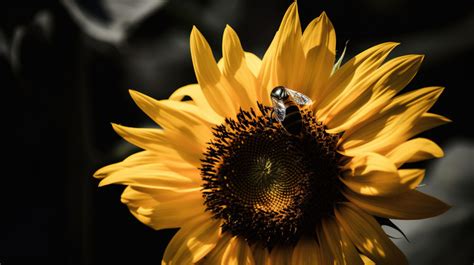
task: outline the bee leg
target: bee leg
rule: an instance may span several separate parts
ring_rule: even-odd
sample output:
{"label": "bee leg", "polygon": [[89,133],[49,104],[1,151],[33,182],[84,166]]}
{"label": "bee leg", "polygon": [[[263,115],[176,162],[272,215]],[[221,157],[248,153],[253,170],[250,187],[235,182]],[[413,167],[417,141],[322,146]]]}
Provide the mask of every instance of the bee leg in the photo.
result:
{"label": "bee leg", "polygon": [[270,115],[270,124],[273,124],[273,121],[274,109],[272,109]]}

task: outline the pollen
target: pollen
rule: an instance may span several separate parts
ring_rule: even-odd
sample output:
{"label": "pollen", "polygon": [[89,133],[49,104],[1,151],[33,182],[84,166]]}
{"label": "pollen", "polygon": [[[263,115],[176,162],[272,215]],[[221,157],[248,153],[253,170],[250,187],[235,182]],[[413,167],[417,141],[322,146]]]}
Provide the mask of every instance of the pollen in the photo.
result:
{"label": "pollen", "polygon": [[280,123],[271,118],[271,108],[259,104],[259,110],[240,111],[235,119],[226,119],[224,123],[213,129],[214,138],[210,142],[202,160],[201,173],[203,180],[203,194],[206,207],[215,217],[223,220],[223,230],[245,238],[250,243],[261,242],[270,249],[278,244],[295,244],[302,234],[315,234],[314,228],[322,218],[332,214],[334,204],[343,200],[339,191],[341,183],[338,178],[341,156],[336,151],[336,145],[340,135],[333,135],[326,132],[324,126],[318,122],[310,110],[301,110],[302,134],[295,135],[288,133]]}

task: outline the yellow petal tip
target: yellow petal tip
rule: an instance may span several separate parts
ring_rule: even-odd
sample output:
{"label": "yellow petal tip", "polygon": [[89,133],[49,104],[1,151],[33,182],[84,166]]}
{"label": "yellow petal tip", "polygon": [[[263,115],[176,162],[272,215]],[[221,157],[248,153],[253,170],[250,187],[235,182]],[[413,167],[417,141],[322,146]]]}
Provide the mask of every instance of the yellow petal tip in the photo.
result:
{"label": "yellow petal tip", "polygon": [[440,158],[444,157],[444,152],[440,147],[438,151],[437,149],[437,152],[434,153],[434,157],[436,158]]}
{"label": "yellow petal tip", "polygon": [[102,172],[103,170],[101,169],[103,168],[99,169],[93,173],[93,177],[96,178],[102,178],[104,177]]}
{"label": "yellow petal tip", "polygon": [[99,182],[98,187],[102,187],[107,185],[111,183],[108,183],[107,178],[106,178],[104,179],[103,180]]}
{"label": "yellow petal tip", "polygon": [[202,36],[202,34],[199,30],[194,24],[191,31],[191,38],[199,36]]}
{"label": "yellow petal tip", "polygon": [[319,19],[324,18],[324,19],[328,19],[328,15],[327,15],[326,11],[322,11],[319,17]]}
{"label": "yellow petal tip", "polygon": [[227,38],[235,38],[236,34],[237,35],[235,31],[231,26],[227,24],[224,30],[224,39]]}
{"label": "yellow petal tip", "polygon": [[130,89],[128,90],[130,95],[134,101],[134,102],[138,104],[139,99],[144,97],[147,96],[135,90]]}
{"label": "yellow petal tip", "polygon": [[111,123],[111,125],[115,132],[116,131],[121,129],[121,125],[120,125],[116,123]]}
{"label": "yellow petal tip", "polygon": [[421,54],[415,54],[414,56],[414,60],[417,64],[421,64],[424,61],[425,55]]}
{"label": "yellow petal tip", "polygon": [[129,94],[133,97],[134,94],[139,93],[137,90],[132,89],[128,89]]}

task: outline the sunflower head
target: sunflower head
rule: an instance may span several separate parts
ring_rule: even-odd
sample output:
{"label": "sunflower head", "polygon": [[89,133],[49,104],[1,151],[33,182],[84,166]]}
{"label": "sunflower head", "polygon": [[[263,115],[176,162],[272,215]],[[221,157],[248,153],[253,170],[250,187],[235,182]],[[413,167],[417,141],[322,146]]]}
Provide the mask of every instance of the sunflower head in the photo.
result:
{"label": "sunflower head", "polygon": [[295,244],[302,235],[315,233],[314,228],[323,217],[332,215],[334,204],[344,200],[340,190],[341,183],[337,177],[339,173],[338,163],[342,156],[336,152],[338,134],[331,135],[326,132],[323,125],[317,122],[310,110],[301,111],[300,123],[303,130],[297,135],[289,134],[281,124],[272,119],[270,108],[260,105],[257,113],[252,109],[245,111],[241,110],[236,120],[227,119],[223,124],[215,127],[213,131],[213,138],[207,148],[201,171],[203,179],[203,193],[207,210],[211,211],[215,217],[223,220],[222,230],[244,237],[249,242],[262,242],[270,249],[276,244]]}
{"label": "sunflower head", "polygon": [[400,94],[415,75],[423,59],[422,55],[408,55],[385,60],[398,43],[383,43],[368,49],[341,65],[342,59],[336,61],[336,40],[334,28],[324,12],[301,31],[296,2],[289,7],[275,36],[262,59],[244,50],[236,33],[229,25],[225,28],[223,40],[223,58],[217,63],[207,42],[195,26],[191,31],[190,46],[197,83],[180,88],[165,100],[156,100],[132,90],[130,94],[137,104],[160,128],[132,128],[114,124],[114,130],[125,139],[143,150],[118,163],[107,166],[97,171],[95,176],[102,179],[100,186],[115,183],[127,185],[121,199],[139,220],[155,229],[180,228],[165,250],[162,264],[374,264],[407,264],[404,256],[382,230],[381,225],[392,224],[390,219],[421,219],[441,214],[449,208],[446,204],[417,190],[424,177],[425,170],[405,167],[409,163],[443,156],[442,150],[433,142],[424,138],[413,138],[419,133],[450,121],[444,117],[428,112],[444,88],[428,87]]}

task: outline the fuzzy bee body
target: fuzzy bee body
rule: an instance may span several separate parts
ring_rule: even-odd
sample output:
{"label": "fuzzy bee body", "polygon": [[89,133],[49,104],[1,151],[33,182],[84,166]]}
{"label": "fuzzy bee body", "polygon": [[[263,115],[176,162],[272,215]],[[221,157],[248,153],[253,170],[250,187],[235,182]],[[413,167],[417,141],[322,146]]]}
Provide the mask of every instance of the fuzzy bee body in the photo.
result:
{"label": "fuzzy bee body", "polygon": [[308,97],[303,94],[282,86],[277,86],[272,90],[271,95],[272,102],[273,106],[273,114],[276,120],[280,122],[287,132],[293,135],[300,135],[302,128],[302,118],[299,106],[309,105],[313,102]]}

